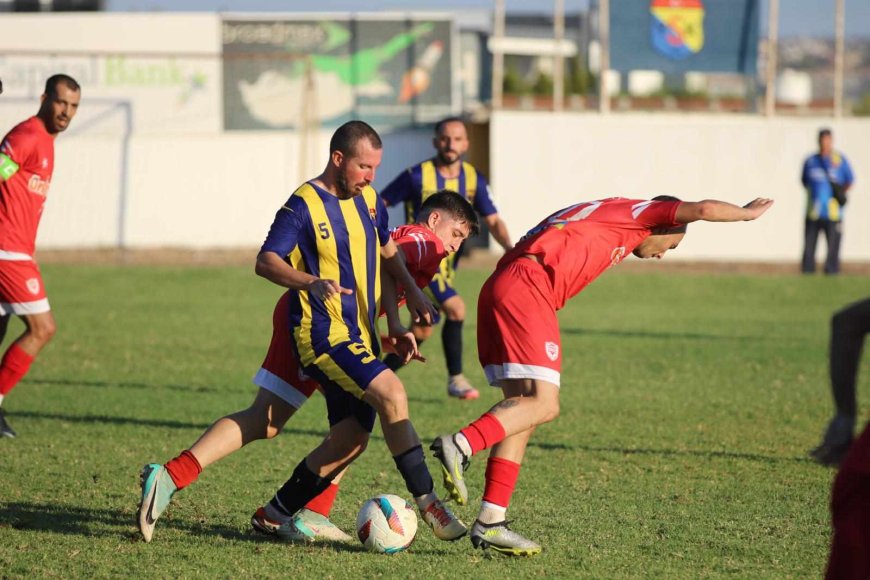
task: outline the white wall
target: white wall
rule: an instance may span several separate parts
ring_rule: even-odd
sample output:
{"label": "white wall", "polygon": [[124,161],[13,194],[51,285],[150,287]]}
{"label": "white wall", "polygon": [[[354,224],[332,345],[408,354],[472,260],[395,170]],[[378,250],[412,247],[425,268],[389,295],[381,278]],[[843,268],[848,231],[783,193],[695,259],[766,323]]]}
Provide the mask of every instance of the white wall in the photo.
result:
{"label": "white wall", "polygon": [[[706,260],[796,261],[802,250],[806,195],[798,179],[804,157],[816,150],[816,135],[820,126],[834,129],[835,147],[845,152],[857,177],[846,210],[841,256],[843,260],[870,261],[870,119],[847,119],[835,122],[828,118],[799,119],[720,115],[621,114],[617,115],[498,112],[493,115],[491,127],[491,180],[498,195],[498,206],[514,238],[518,238],[551,212],[579,201],[615,196],[647,198],[666,193],[688,200],[714,198],[742,204],[756,197],[774,197],[775,206],[760,221],[735,224],[693,224],[680,248],[667,258]],[[825,243],[819,242],[819,258]]]}
{"label": "white wall", "polygon": [[[140,248],[176,246],[190,248],[260,246],[276,211],[303,180],[316,176],[326,163],[331,129],[317,135],[307,167],[303,168],[300,161],[301,141],[298,134],[269,132],[227,133],[213,136],[135,135],[130,139],[123,229],[119,225],[123,185],[123,138],[99,135],[62,134],[57,138],[55,170],[38,236],[39,249],[114,246],[122,241],[127,247]],[[384,141],[384,159],[374,184],[380,190],[404,168],[432,155],[431,129],[427,128],[381,135]]]}

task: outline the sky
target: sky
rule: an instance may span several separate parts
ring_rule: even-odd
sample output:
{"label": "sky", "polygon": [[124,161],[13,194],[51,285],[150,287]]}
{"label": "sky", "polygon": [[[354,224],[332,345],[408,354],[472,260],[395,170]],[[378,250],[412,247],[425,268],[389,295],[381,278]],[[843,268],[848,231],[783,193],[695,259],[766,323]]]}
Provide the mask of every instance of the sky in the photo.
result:
{"label": "sky", "polygon": [[[358,0],[106,0],[106,9],[114,11],[216,11],[239,12],[359,12],[363,4]],[[834,37],[834,20],[833,7],[836,0],[780,0],[779,37]],[[409,0],[369,0],[365,5],[365,11],[459,11],[472,9],[490,10],[494,4],[493,0],[439,0],[435,2],[424,2]],[[870,0],[845,0],[846,12],[846,38],[870,37]],[[509,12],[533,12],[552,11],[554,2],[546,0],[504,0]],[[563,0],[567,11],[585,10],[589,4],[589,0]],[[767,24],[768,0],[761,0],[762,32],[764,37]],[[619,0],[611,0],[611,10],[618,6]]]}

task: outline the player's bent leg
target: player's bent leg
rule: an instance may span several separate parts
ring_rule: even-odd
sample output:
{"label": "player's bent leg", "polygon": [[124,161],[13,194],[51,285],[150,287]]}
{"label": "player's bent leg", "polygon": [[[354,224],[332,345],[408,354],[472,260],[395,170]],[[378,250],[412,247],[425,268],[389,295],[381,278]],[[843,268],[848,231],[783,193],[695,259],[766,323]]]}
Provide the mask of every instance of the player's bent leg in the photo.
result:
{"label": "player's bent leg", "polygon": [[425,457],[420,441],[408,415],[407,398],[404,387],[396,375],[388,370],[379,374],[366,388],[363,399],[370,404],[378,411],[385,440],[399,470],[421,513],[423,519],[439,539],[451,541],[461,538],[467,533],[467,528],[441,501],[434,492],[434,483],[425,461]]}
{"label": "player's bent leg", "polygon": [[[292,476],[275,495],[267,505],[257,511],[252,518],[252,524],[258,531],[270,533],[269,526],[258,525],[258,516],[263,516],[271,522],[281,524],[273,531],[281,540],[291,542],[310,542],[324,536],[323,529],[318,530],[307,525],[308,521],[298,513],[313,499],[328,489],[334,478],[365,450],[369,437],[369,431],[354,418],[350,416],[332,426],[329,434],[318,447],[297,465]],[[318,520],[319,528],[327,527],[326,522]],[[332,539],[338,534],[330,533]],[[328,527],[335,527],[329,522]]]}
{"label": "player's bent leg", "polygon": [[45,345],[55,336],[57,329],[55,320],[51,311],[47,311],[34,314],[25,314],[20,316],[28,329],[25,332],[16,342],[19,347],[33,357],[36,357]]}
{"label": "player's bent leg", "polygon": [[254,440],[271,438],[277,435],[286,422],[295,413],[296,408],[268,390],[260,388],[251,407],[242,411],[223,417],[210,426],[189,450],[183,452],[164,465],[152,464],[144,466],[141,478],[142,493],[139,510],[139,527],[146,541],[150,541],[157,521],[166,509],[175,493],[193,483],[205,467],[218,461]]}
{"label": "player's bent leg", "polygon": [[251,406],[244,410],[223,417],[210,426],[206,432],[191,446],[190,450],[196,457],[200,464],[204,468],[220,460],[253,441],[264,439],[271,439],[278,435],[286,423],[298,409],[270,391],[260,387]]}
{"label": "player's bent leg", "polygon": [[510,436],[527,430],[556,418],[559,412],[559,387],[554,384],[535,379],[502,379],[501,384],[505,399],[458,433],[439,436],[430,447],[441,464],[444,484],[450,496],[463,506],[467,501],[467,487],[464,481],[464,474],[473,455],[493,446]]}
{"label": "player's bent leg", "polygon": [[522,556],[531,556],[540,553],[541,547],[536,543],[511,530],[506,515],[519,474],[520,468],[528,441],[535,429],[534,428],[508,437],[493,447],[487,464],[485,488],[480,512],[471,532],[471,539],[474,546],[484,550],[492,549],[497,552],[509,555]]}
{"label": "player's bent leg", "polygon": [[448,374],[447,384],[448,396],[464,400],[474,400],[479,398],[480,392],[473,387],[463,373],[463,326],[466,315],[466,307],[462,297],[454,292],[442,302],[441,306],[444,311],[446,319],[442,329],[442,343]]}

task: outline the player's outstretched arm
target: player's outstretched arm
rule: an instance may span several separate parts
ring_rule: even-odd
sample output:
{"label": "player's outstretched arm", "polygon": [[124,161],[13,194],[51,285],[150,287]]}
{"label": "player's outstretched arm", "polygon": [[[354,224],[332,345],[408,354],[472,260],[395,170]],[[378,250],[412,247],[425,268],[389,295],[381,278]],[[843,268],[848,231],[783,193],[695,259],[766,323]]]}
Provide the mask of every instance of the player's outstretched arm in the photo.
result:
{"label": "player's outstretched arm", "polygon": [[496,241],[502,246],[505,251],[509,250],[513,247],[507,227],[504,222],[497,213],[485,217],[484,219],[491,234]]}
{"label": "player's outstretched arm", "polygon": [[411,358],[421,358],[415,338],[412,332],[403,326],[400,319],[398,306],[399,296],[394,279],[384,268],[381,273],[382,300],[381,304],[388,322],[388,336],[397,354],[401,357],[403,364],[407,364]]}
{"label": "player's outstretched arm", "polygon": [[391,239],[381,249],[382,263],[385,269],[393,278],[398,285],[405,289],[407,305],[414,322],[425,325],[430,325],[436,314],[436,309],[417,286],[415,281],[409,272],[398,252],[395,242]]}
{"label": "player's outstretched arm", "polygon": [[306,290],[313,296],[325,300],[337,294],[353,294],[352,290],[343,288],[334,280],[322,279],[294,268],[276,253],[268,251],[258,253],[255,269],[256,274],[263,277],[280,286],[295,290]]}
{"label": "player's outstretched arm", "polygon": [[727,202],[716,200],[705,200],[698,202],[683,202],[678,206],[675,216],[675,222],[686,224],[698,221],[721,222],[750,221],[756,219],[765,213],[773,204],[773,200],[766,198],[756,198],[742,207]]}

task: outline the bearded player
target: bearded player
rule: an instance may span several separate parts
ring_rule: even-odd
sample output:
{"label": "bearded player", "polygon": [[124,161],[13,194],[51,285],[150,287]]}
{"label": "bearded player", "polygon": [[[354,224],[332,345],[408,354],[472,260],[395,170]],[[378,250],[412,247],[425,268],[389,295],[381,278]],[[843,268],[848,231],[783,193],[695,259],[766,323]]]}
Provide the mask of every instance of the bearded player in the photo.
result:
{"label": "bearded player", "polygon": [[54,141],[58,134],[67,129],[78,109],[81,93],[79,84],[68,75],[56,74],[47,80],[38,113],[14,127],[0,143],[0,343],[4,337],[12,314],[19,316],[25,324],[25,330],[6,351],[0,363],[0,436],[14,438],[16,433],[9,424],[2,406],[4,399],[28,371],[34,359],[55,334],[56,328],[38,266],[34,258],[36,235],[54,169]]}
{"label": "bearded player", "polygon": [[[251,442],[276,437],[286,423],[317,389],[317,383],[301,374],[298,360],[291,344],[287,325],[289,293],[285,293],[279,300],[273,313],[273,333],[268,354],[252,381],[260,387],[250,407],[219,419],[190,447],[164,465],[150,464],[145,467],[139,518],[140,529],[146,541],[151,541],[156,521],[167,507],[174,493],[195,482],[204,468],[220,460]],[[418,288],[424,288],[438,271],[443,258],[456,252],[467,237],[476,233],[479,226],[476,213],[469,202],[454,192],[442,191],[429,197],[420,209],[416,223],[399,227],[391,232],[391,236]],[[337,494],[340,477],[336,477],[332,484],[293,516],[293,525],[310,539],[349,541],[350,537],[330,521],[329,516]],[[280,526],[289,520],[286,516],[269,508],[268,504],[255,511],[250,523],[259,532],[275,536]]]}

